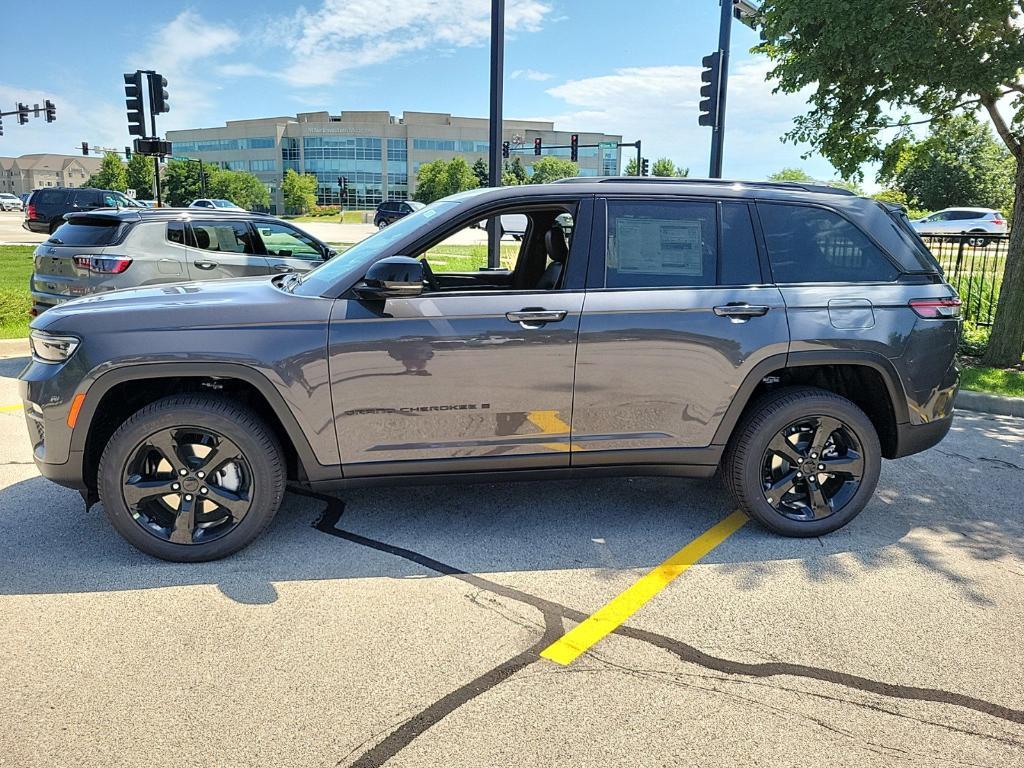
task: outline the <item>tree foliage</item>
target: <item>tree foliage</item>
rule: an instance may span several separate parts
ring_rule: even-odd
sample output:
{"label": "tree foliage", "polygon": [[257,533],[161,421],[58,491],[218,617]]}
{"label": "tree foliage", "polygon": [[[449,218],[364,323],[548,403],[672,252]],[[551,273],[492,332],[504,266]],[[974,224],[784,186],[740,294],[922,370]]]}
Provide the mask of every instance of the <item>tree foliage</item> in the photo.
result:
{"label": "tree foliage", "polygon": [[530,184],[548,183],[564,178],[574,177],[578,175],[579,171],[578,165],[570,160],[552,156],[542,157],[533,164],[533,172],[529,179]]}
{"label": "tree foliage", "polygon": [[125,167],[118,155],[112,152],[106,152],[102,160],[100,169],[87,180],[87,186],[103,189],[124,192],[128,189]]}
{"label": "tree foliage", "polygon": [[813,182],[814,178],[802,168],[786,167],[777,172],[770,174],[767,178],[768,181],[778,181],[783,182],[787,181],[796,182]]}
{"label": "tree foliage", "polygon": [[510,161],[506,161],[503,168],[502,179],[503,186],[512,186],[526,184],[528,181],[528,175],[520,157],[515,157]]}
{"label": "tree foliage", "polygon": [[476,175],[463,158],[455,157],[448,161],[441,159],[426,163],[420,166],[416,179],[415,199],[421,202],[429,203],[455,193],[477,188],[479,183]]}
{"label": "tree foliage", "polygon": [[[207,181],[209,197],[228,199],[246,210],[269,209],[269,192],[265,184],[254,175],[248,172],[216,169],[214,173]],[[315,206],[315,183],[313,203]]]}
{"label": "tree foliage", "polygon": [[[1020,82],[1024,60],[1024,27],[1019,0],[979,0],[969,3],[944,3],[916,0],[765,0],[759,16],[764,41],[758,48],[776,63],[772,72],[781,90],[792,94],[808,88],[810,110],[797,118],[788,139],[805,142],[828,158],[844,177],[855,177],[864,161],[884,161],[893,134],[885,129],[909,125],[913,113],[939,119],[962,109],[984,108],[1011,155],[1018,161],[1015,182],[1015,220],[1024,222],[1024,85]],[[991,342],[984,362],[990,365],[1018,364],[1024,352],[1024,227],[1013,227]]]}
{"label": "tree foliage", "polygon": [[928,136],[919,142],[905,135],[889,145],[879,179],[904,193],[909,206],[921,209],[935,210],[956,206],[982,206],[1007,211],[1012,207],[1015,160],[1005,146],[996,141],[988,125],[980,122],[971,114],[955,114],[948,119],[934,122]]}
{"label": "tree foliage", "polygon": [[478,186],[485,187],[489,185],[489,167],[487,162],[480,157],[472,166],[472,170],[478,181]]}
{"label": "tree foliage", "polygon": [[637,176],[639,172],[638,169],[637,159],[634,157],[628,161],[624,170],[623,171],[623,176]]}
{"label": "tree foliage", "polygon": [[666,157],[662,157],[654,161],[651,167],[651,175],[657,177],[669,177],[684,176],[688,175],[688,169],[677,168],[672,160]]}
{"label": "tree foliage", "polygon": [[[175,160],[171,160],[164,167],[161,173],[162,199],[165,204],[175,207],[187,206],[195,199],[202,196],[198,163]],[[211,166],[206,166],[208,178]]]}
{"label": "tree foliage", "polygon": [[154,195],[154,165],[153,158],[135,153],[126,165],[126,188],[135,191],[137,199],[148,199]]}
{"label": "tree foliage", "polygon": [[298,174],[294,169],[287,169],[282,181],[281,190],[285,208],[289,211],[295,211],[301,214],[313,208],[316,204],[317,179],[315,175],[309,174]]}

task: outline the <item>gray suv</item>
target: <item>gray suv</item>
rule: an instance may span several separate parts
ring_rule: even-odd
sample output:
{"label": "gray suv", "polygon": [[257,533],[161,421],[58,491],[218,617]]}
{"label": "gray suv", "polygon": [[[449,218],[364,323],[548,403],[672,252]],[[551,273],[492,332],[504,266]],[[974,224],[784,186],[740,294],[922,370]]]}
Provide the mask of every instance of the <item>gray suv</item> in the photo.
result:
{"label": "gray suv", "polygon": [[[440,200],[400,220],[307,274],[153,287],[98,295],[64,304],[32,322],[33,361],[21,375],[21,390],[36,463],[44,476],[80,491],[88,505],[100,499],[114,528],[136,547],[163,559],[198,562],[227,555],[250,543],[271,522],[289,482],[320,489],[381,483],[646,474],[707,478],[718,471],[739,506],[774,532],[815,537],[841,527],[857,515],[874,493],[881,461],[919,452],[939,442],[950,428],[958,379],[954,357],[961,325],[959,299],[899,209],[816,185],[610,178],[467,192]],[[486,246],[465,245],[466,231],[482,220],[511,213],[528,217],[522,242],[502,244],[499,269],[487,264]]]}
{"label": "gray suv", "polygon": [[221,210],[122,208],[68,214],[50,238],[35,249],[31,288],[34,315],[73,298],[120,289],[166,283],[308,271],[336,253],[332,249],[309,234],[271,216]]}

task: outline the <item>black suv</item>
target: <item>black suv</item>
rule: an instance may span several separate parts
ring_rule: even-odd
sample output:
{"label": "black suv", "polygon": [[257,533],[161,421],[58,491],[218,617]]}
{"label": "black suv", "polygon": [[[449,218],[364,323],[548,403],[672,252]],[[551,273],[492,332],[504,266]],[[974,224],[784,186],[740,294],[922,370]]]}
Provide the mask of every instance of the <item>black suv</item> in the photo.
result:
{"label": "black suv", "polygon": [[374,215],[374,225],[381,229],[418,210],[423,208],[425,204],[415,201],[387,201],[379,204]]}
{"label": "black suv", "polygon": [[120,192],[90,188],[73,188],[53,187],[34,190],[27,202],[23,224],[23,228],[33,232],[51,234],[64,223],[65,214],[104,208],[127,208],[136,209],[145,207]]}
{"label": "black suv", "polygon": [[[899,209],[816,185],[610,178],[466,192],[432,203],[305,274],[140,288],[97,295],[60,305],[32,321],[33,361],[21,375],[21,392],[37,465],[44,476],[81,491],[88,505],[101,498],[112,525],[136,547],[161,558],[194,562],[228,555],[252,541],[274,517],[288,481],[314,488],[415,481],[544,478],[608,473],[711,477],[718,469],[739,506],[775,532],[817,537],[854,519],[874,493],[882,458],[896,459],[934,446],[950,429],[959,374],[953,362],[961,325],[959,299]],[[485,234],[471,229],[484,219],[513,214],[527,217],[524,238],[488,259]]]}

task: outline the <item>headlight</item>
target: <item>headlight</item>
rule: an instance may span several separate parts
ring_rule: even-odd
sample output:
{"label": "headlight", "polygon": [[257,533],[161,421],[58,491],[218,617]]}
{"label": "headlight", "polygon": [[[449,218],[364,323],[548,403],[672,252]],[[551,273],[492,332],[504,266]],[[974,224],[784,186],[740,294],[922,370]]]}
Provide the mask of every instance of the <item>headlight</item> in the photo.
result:
{"label": "headlight", "polygon": [[30,345],[33,359],[42,363],[63,363],[71,357],[79,345],[79,338],[68,336],[56,335],[33,329],[30,334]]}

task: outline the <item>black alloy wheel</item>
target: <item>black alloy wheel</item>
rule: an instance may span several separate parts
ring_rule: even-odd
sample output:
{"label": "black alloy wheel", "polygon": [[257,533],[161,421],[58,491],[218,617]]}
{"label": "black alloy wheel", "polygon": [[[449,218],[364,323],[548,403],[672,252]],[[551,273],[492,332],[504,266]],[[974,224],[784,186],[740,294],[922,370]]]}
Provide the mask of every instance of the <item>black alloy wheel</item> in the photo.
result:
{"label": "black alloy wheel", "polygon": [[851,427],[838,419],[828,416],[809,416],[795,421],[776,433],[764,453],[762,460],[764,498],[777,512],[794,521],[812,521],[827,518],[841,510],[858,493],[865,471],[865,465],[861,441]]}

